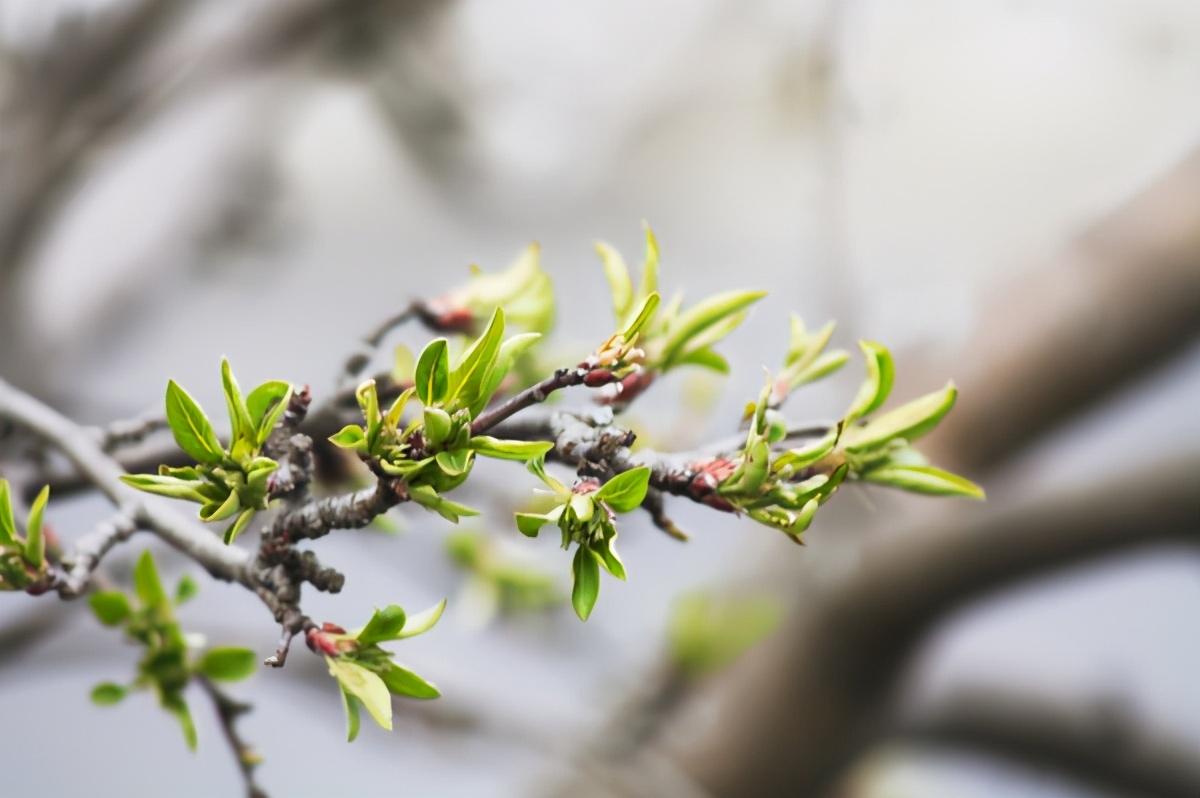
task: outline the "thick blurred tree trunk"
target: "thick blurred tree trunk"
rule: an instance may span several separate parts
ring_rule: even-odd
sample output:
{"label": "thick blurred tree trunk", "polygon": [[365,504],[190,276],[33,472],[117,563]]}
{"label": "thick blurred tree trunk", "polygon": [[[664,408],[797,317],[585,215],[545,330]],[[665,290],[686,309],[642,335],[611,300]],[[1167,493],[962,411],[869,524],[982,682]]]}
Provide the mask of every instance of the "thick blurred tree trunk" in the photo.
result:
{"label": "thick blurred tree trunk", "polygon": [[[680,753],[688,769],[717,796],[816,795],[852,752],[884,722],[891,687],[913,644],[955,605],[998,584],[1068,562],[1166,533],[1195,539],[1195,461],[1139,481],[1140,496],[1119,478],[1095,493],[1066,498],[1077,514],[1046,518],[1062,501],[1006,511],[994,507],[980,529],[943,525],[872,539],[864,545],[859,564],[827,591],[804,594],[790,610],[791,623],[768,644],[695,697],[721,719]],[[1187,346],[1200,328],[1200,154],[1196,152],[1135,199],[1089,229],[1047,266],[1023,274],[988,312],[954,372],[966,364],[960,405],[931,441],[934,460],[976,475],[1019,450],[1023,445]]]}

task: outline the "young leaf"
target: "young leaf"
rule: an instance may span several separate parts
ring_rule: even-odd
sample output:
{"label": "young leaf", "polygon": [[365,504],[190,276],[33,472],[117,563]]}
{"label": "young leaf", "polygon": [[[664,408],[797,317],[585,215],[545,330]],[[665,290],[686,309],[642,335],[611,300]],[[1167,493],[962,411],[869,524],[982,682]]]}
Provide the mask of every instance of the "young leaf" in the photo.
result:
{"label": "young leaf", "polygon": [[461,516],[475,516],[480,514],[477,510],[443,498],[430,485],[413,485],[409,490],[411,499],[426,509],[432,510],[453,523],[458,523]]}
{"label": "young leaf", "polygon": [[553,442],[529,441],[517,441],[503,440],[488,436],[475,436],[470,439],[468,444],[471,449],[481,455],[498,459],[512,460],[526,462],[536,458],[542,457],[554,447]]}
{"label": "young leaf", "polygon": [[224,455],[224,451],[215,433],[209,420],[195,400],[173,380],[169,380],[165,400],[167,420],[176,441],[182,450],[198,462],[212,464],[220,462]]}
{"label": "young leaf", "polygon": [[234,443],[244,438],[249,440],[253,443],[257,443],[257,431],[254,426],[227,358],[222,358],[221,365],[222,384],[231,426],[231,448]]}
{"label": "young leaf", "polygon": [[771,467],[772,471],[777,473],[789,468],[792,472],[804,468],[817,462],[832,452],[841,434],[841,424],[834,426],[821,438],[804,446],[789,450],[775,459]]}
{"label": "young leaf", "polygon": [[110,682],[106,682],[96,685],[91,692],[91,698],[92,702],[99,706],[110,706],[119,703],[126,695],[128,691],[124,686]]}
{"label": "young leaf", "polygon": [[603,501],[617,513],[626,513],[640,506],[647,493],[651,471],[648,466],[641,466],[618,474],[608,481],[594,494],[594,498]]}
{"label": "young leaf", "polygon": [[360,729],[360,713],[359,709],[360,703],[345,687],[339,684],[340,691],[347,722],[347,742],[353,742],[356,738]]}
{"label": "young leaf", "polygon": [[624,565],[620,558],[615,546],[617,535],[615,531],[612,536],[594,545],[594,549],[602,564],[609,573],[616,578],[625,581],[627,577]]}
{"label": "young leaf", "polygon": [[436,446],[442,443],[449,436],[452,426],[452,420],[449,414],[441,408],[427,406],[424,410],[425,437],[428,444]]}
{"label": "young leaf", "polygon": [[224,520],[233,516],[241,509],[239,494],[236,490],[230,490],[219,502],[215,500],[202,506],[199,513],[201,520],[208,522]]}
{"label": "young leaf", "polygon": [[199,587],[195,580],[190,576],[185,574],[181,577],[176,586],[174,603],[178,606],[188,601],[199,593]]}
{"label": "young leaf", "polygon": [[985,494],[981,487],[961,476],[931,466],[893,465],[889,464],[869,471],[862,475],[863,480],[922,494],[944,496],[959,496],[976,499],[985,499]]}
{"label": "young leaf", "polygon": [[396,639],[406,623],[406,616],[404,611],[400,606],[392,604],[382,609],[377,609],[368,622],[355,636],[356,640],[363,646]]}
{"label": "young leaf", "polygon": [[445,395],[448,385],[448,344],[446,338],[437,338],[429,343],[422,351],[417,364],[415,375],[415,385],[418,398],[427,406],[440,402]]}
{"label": "young leaf", "polygon": [[124,622],[132,613],[132,609],[125,594],[117,591],[99,591],[90,595],[88,601],[93,612],[99,621],[106,626],[117,626]]}
{"label": "young leaf", "polygon": [[194,723],[189,709],[182,697],[176,695],[169,697],[164,697],[162,701],[163,707],[169,711],[179,722],[188,748],[193,751],[197,748],[197,735]]}
{"label": "young leaf", "polygon": [[4,479],[0,479],[0,545],[15,542],[16,538],[16,528],[11,503],[9,482]]}
{"label": "young leaf", "polygon": [[141,474],[124,474],[120,476],[122,482],[134,488],[148,493],[200,503],[206,503],[210,500],[199,491],[206,483],[201,480],[191,480],[168,476]]}
{"label": "young leaf", "polygon": [[360,701],[375,721],[384,729],[392,730],[392,709],[389,691],[379,675],[344,657],[326,657],[329,671],[344,689]]}
{"label": "young leaf", "polygon": [[847,423],[870,414],[884,403],[890,394],[894,381],[894,365],[889,351],[881,345],[870,341],[860,341],[859,345],[865,357],[867,370],[867,378],[860,388],[844,418]]}
{"label": "young leaf", "polygon": [[719,294],[702,301],[682,314],[672,323],[663,347],[661,362],[665,364],[673,363],[676,357],[681,354],[690,341],[708,328],[741,311],[766,295],[766,291],[734,291]]}
{"label": "young leaf", "polygon": [[45,540],[43,532],[43,515],[49,497],[50,487],[45,485],[32,503],[26,529],[26,535],[24,559],[36,568],[41,568],[45,560]]}
{"label": "young leaf", "polygon": [[291,397],[292,387],[290,383],[278,380],[270,380],[259,385],[246,396],[246,406],[252,427],[258,431],[260,444],[265,441],[280,416],[286,409]]}
{"label": "young leaf", "polygon": [[473,452],[469,449],[458,449],[439,452],[435,455],[435,460],[442,472],[451,477],[459,476],[468,472],[473,462]]}
{"label": "young leaf", "polygon": [[610,286],[614,314],[619,324],[629,312],[634,300],[633,287],[628,268],[623,258],[616,249],[604,242],[595,242],[595,249],[601,260],[606,278]]}
{"label": "young leaf", "polygon": [[648,296],[658,290],[658,278],[660,259],[660,249],[656,238],[649,224],[643,220],[643,226],[646,242],[641,283],[639,289],[639,295]]}
{"label": "young leaf", "polygon": [[923,396],[872,420],[863,427],[852,427],[844,434],[844,447],[848,452],[857,453],[874,449],[894,439],[903,439],[910,442],[933,429],[952,408],[956,400],[958,390],[950,383],[943,389]]}
{"label": "young leaf", "polygon": [[248,677],[255,672],[257,665],[257,656],[253,650],[237,647],[219,647],[208,650],[196,665],[197,671],[211,679],[221,681],[237,681]]}
{"label": "young leaf", "polygon": [[721,374],[729,374],[730,366],[724,357],[709,347],[700,347],[690,351],[676,359],[671,365],[677,366],[686,365],[693,365],[709,369]]}
{"label": "young leaf", "polygon": [[514,514],[517,527],[520,532],[528,537],[537,537],[542,526],[552,521],[544,514],[539,514],[518,512]]}
{"label": "young leaf", "polygon": [[229,526],[224,534],[223,538],[226,545],[232,544],[242,532],[246,529],[256,512],[255,508],[248,508],[241,511],[233,523]]}
{"label": "young leaf", "polygon": [[133,577],[135,593],[143,606],[147,608],[167,606],[168,599],[161,583],[153,557],[149,550],[145,550],[139,558],[134,568]]}
{"label": "young leaf", "polygon": [[384,684],[390,693],[417,699],[434,699],[440,697],[440,693],[436,686],[414,673],[390,661],[380,675]]}
{"label": "young leaf", "polygon": [[511,337],[502,343],[495,359],[484,380],[480,393],[469,407],[472,416],[477,415],[491,398],[509,372],[515,360],[542,337],[541,333],[531,332]]}
{"label": "young leaf", "polygon": [[328,440],[340,448],[352,449],[356,451],[366,452],[366,438],[362,428],[360,426],[351,424],[344,427],[337,433],[329,437]]}
{"label": "young leaf", "polygon": [[437,604],[415,615],[408,617],[402,629],[395,639],[404,639],[419,635],[431,629],[438,621],[444,612],[447,603],[444,599]]}
{"label": "young leaf", "polygon": [[577,615],[582,621],[586,621],[590,615],[598,597],[599,587],[599,565],[596,557],[587,546],[580,545],[577,549],[572,564],[574,580],[571,600],[573,607]]}
{"label": "young leaf", "polygon": [[650,322],[660,302],[660,296],[656,293],[651,293],[645,297],[637,313],[624,329],[621,334],[627,343]]}
{"label": "young leaf", "polygon": [[449,377],[449,388],[445,403],[448,407],[469,406],[473,404],[481,392],[487,373],[493,366],[502,343],[505,324],[503,310],[498,306],[494,311],[488,326],[482,335],[476,339],[464,354]]}

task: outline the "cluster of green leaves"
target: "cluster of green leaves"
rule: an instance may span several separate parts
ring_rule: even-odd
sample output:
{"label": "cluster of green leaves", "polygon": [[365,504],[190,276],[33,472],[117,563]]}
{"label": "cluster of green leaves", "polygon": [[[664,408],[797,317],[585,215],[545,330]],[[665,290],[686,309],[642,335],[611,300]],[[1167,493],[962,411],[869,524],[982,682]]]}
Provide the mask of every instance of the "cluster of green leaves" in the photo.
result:
{"label": "cluster of green leaves", "polygon": [[224,647],[212,648],[195,657],[174,615],[174,608],[194,596],[198,589],[195,582],[186,576],[179,581],[172,597],[165,591],[151,553],[147,549],[136,563],[133,575],[135,602],[120,591],[95,592],[89,598],[89,603],[98,620],[105,626],[123,628],[127,638],[146,649],[137,666],[137,675],[130,684],[102,683],[93,688],[91,696],[95,704],[108,706],[118,703],[133,689],[149,689],[155,691],[161,706],[180,722],[188,748],[195,749],[197,741],[195,727],[183,692],[192,679],[200,676],[219,681],[233,681],[246,678],[254,672],[257,663],[254,652],[246,648]]}
{"label": "cluster of green leaves", "polygon": [[46,543],[43,528],[43,515],[49,496],[49,486],[44,486],[32,504],[24,536],[18,533],[12,508],[10,486],[7,480],[0,479],[0,590],[23,590],[43,580],[46,574],[47,562],[45,553]]}
{"label": "cluster of green leaves", "polygon": [[[476,454],[506,460],[527,461],[544,455],[552,447],[551,443],[500,440],[486,435],[471,436],[471,423],[491,399],[516,358],[541,336],[537,333],[523,333],[504,340],[505,312],[497,307],[484,331],[462,354],[451,368],[447,338],[438,338],[426,345],[416,364],[414,385],[400,394],[386,412],[381,411],[376,385],[372,379],[359,386],[356,394],[364,415],[365,425],[349,425],[330,437],[330,441],[377,465],[386,474],[405,479],[413,501],[453,522],[478,512],[441,496],[462,484],[471,472]],[[405,425],[403,415],[408,402],[415,397],[423,404],[422,412]]]}
{"label": "cluster of green leaves", "polygon": [[123,475],[122,480],[135,488],[151,493],[200,503],[199,517],[202,521],[213,522],[234,518],[224,535],[225,543],[231,543],[247,527],[256,512],[267,508],[269,478],[279,465],[274,460],[261,454],[264,445],[289,404],[293,389],[289,383],[276,380],[264,382],[243,398],[227,359],[222,359],[221,374],[231,430],[228,448],[221,444],[208,417],[198,403],[173,380],[168,383],[165,400],[167,421],[179,447],[196,461],[195,465],[176,468],[160,465],[159,474]]}
{"label": "cluster of green leaves", "polygon": [[[818,508],[847,477],[919,493],[983,499],[983,489],[967,479],[930,465],[910,444],[937,426],[954,405],[957,393],[953,383],[887,412],[876,415],[891,393],[896,373],[890,352],[880,344],[863,340],[860,345],[866,360],[867,375],[843,419],[819,439],[777,454],[771,447],[783,441],[788,433],[784,417],[768,405],[779,380],[770,380],[749,412],[751,419],[746,443],[738,459],[736,470],[721,480],[717,490],[723,498],[758,521],[782,530],[799,543]],[[811,355],[817,347],[812,344],[796,362],[808,359],[810,372],[822,370],[821,362],[835,362],[835,358]],[[813,337],[821,349],[827,339],[823,331]]]}
{"label": "cluster of green leaves", "polygon": [[311,633],[320,637],[319,647],[324,651],[329,672],[339,684],[347,721],[347,739],[352,742],[357,736],[360,724],[360,708],[365,708],[378,725],[390,731],[392,727],[392,695],[421,699],[435,699],[441,695],[433,684],[393,661],[394,653],[381,647],[381,643],[409,638],[426,632],[438,622],[445,608],[445,600],[431,608],[409,618],[399,605],[391,605],[376,611],[365,626],[352,633],[327,625],[323,631]]}
{"label": "cluster of green leaves", "polygon": [[531,332],[546,333],[553,325],[555,309],[552,281],[540,264],[540,246],[534,243],[529,245],[511,266],[502,272],[484,273],[473,265],[471,279],[463,286],[451,292],[438,301],[449,309],[467,309],[480,324],[499,306],[506,310],[510,322]]}
{"label": "cluster of green leaves", "polygon": [[542,459],[538,458],[527,465],[551,490],[559,503],[546,513],[515,513],[517,528],[528,537],[536,537],[544,524],[556,524],[561,532],[563,549],[568,550],[572,541],[578,545],[572,564],[573,585],[572,604],[580,619],[586,621],[592,611],[599,594],[599,571],[601,566],[617,579],[626,580],[626,570],[616,550],[617,529],[615,523],[615,513],[628,513],[640,506],[648,490],[651,469],[643,466],[619,473],[602,485],[596,480],[585,479],[570,488],[546,473]]}
{"label": "cluster of green leaves", "polygon": [[718,598],[704,591],[681,597],[673,608],[668,627],[668,650],[673,664],[689,677],[695,678],[722,670],[752,646],[770,634],[778,625],[782,614],[779,602],[765,598]]}
{"label": "cluster of green leaves", "polygon": [[843,432],[838,443],[838,455],[849,467],[853,477],[867,481],[922,494],[984,499],[984,492],[978,485],[958,475],[929,465],[926,459],[911,446],[914,441],[934,429],[953,407],[957,398],[957,391],[953,383],[886,412],[876,415],[891,393],[895,371],[892,357],[886,348],[874,342],[862,341],[860,346],[866,358],[867,376],[841,423]]}
{"label": "cluster of green leaves", "polygon": [[834,373],[848,362],[850,353],[840,349],[825,352],[836,325],[831,321],[815,332],[809,332],[800,316],[793,314],[791,318],[790,340],[783,368],[776,377],[769,403],[772,407],[779,407],[791,392],[802,386],[819,380]]}
{"label": "cluster of green leaves", "polygon": [[814,474],[798,482],[791,480],[795,473],[822,460],[829,454],[840,430],[840,426],[815,443],[776,455],[771,447],[787,438],[787,426],[782,416],[768,407],[774,383],[768,379],[752,411],[746,442],[734,469],[719,482],[716,492],[736,509],[747,514],[754,520],[782,531],[794,541],[800,543],[819,506],[829,499],[846,477],[849,467],[844,464],[837,465],[825,473]]}
{"label": "cluster of green leaves", "polygon": [[469,575],[463,592],[467,599],[463,602],[471,609],[475,623],[483,625],[497,615],[511,615],[547,610],[558,606],[566,599],[550,575],[501,552],[494,538],[482,532],[465,530],[448,536],[446,543],[447,552],[453,561]]}
{"label": "cluster of green leaves", "polygon": [[[745,321],[749,307],[767,294],[763,291],[739,290],[714,295],[686,309],[682,308],[683,297],[681,292],[662,308],[653,308],[641,326],[641,346],[645,351],[644,369],[661,374],[682,365],[695,365],[728,374],[728,362],[712,347]],[[596,245],[612,295],[613,310],[619,324],[625,325],[645,310],[647,299],[658,292],[660,254],[658,244],[650,227],[645,225],[646,246],[640,281],[636,289],[626,262],[615,248],[600,241]]]}

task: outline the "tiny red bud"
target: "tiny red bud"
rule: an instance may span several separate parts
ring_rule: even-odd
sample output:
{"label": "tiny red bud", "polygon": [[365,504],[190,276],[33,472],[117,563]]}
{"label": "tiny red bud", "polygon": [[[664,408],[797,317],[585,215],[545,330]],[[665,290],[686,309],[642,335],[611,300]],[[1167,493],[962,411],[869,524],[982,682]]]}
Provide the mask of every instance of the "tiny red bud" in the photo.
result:
{"label": "tiny red bud", "polygon": [[321,628],[323,632],[337,634],[345,634],[346,630],[341,626],[328,622],[323,623]]}
{"label": "tiny red bud", "polygon": [[616,379],[612,371],[605,369],[593,369],[586,374],[584,378],[584,384],[589,387],[597,387],[611,383]]}
{"label": "tiny red bud", "polygon": [[322,653],[328,656],[338,656],[340,652],[335,642],[326,634],[314,628],[309,630],[306,634],[306,641],[310,649],[317,653]]}

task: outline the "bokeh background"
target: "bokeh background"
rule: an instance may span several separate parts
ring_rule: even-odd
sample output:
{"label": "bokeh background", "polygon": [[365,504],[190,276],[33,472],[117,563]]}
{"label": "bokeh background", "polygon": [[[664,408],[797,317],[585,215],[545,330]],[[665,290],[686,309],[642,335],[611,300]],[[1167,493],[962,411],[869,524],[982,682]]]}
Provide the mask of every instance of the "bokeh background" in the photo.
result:
{"label": "bokeh background", "polygon": [[[234,689],[257,706],[242,726],[266,757],[261,780],[277,796],[1042,796],[1200,796],[1200,557],[1200,41],[1200,5],[1186,0],[948,0],[577,2],[298,0],[0,0],[0,375],[89,425],[154,411],[168,375],[219,409],[218,357],[230,355],[244,384],[279,376],[327,393],[356,338],[414,296],[435,296],[465,279],[469,263],[497,269],[538,239],[561,306],[554,346],[577,354],[610,329],[608,294],[591,242],[606,238],[636,260],[644,218],[661,240],[665,283],[695,297],[737,286],[772,290],[724,349],[736,367],[724,382],[673,375],[631,410],[632,423],[657,445],[687,448],[734,431],[741,406],[786,349],[786,313],[839,321],[837,344],[869,336],[894,348],[901,400],[957,379],[961,404],[927,448],[988,488],[987,504],[938,501],[852,486],[822,513],[802,550],[768,529],[676,502],[670,510],[693,539],[683,546],[634,516],[622,530],[629,584],[608,581],[586,627],[566,608],[490,618],[454,610],[434,633],[404,644],[403,661],[437,681],[446,697],[434,704],[399,703],[395,733],[370,728],[346,746],[337,691],[307,653]],[[86,700],[92,683],[130,674],[136,654],[76,605],[12,595],[0,602],[0,759],[5,795],[236,795],[242,787],[210,712],[196,695],[201,747],[193,756],[148,695],[102,710]],[[321,558],[350,575],[342,595],[305,597],[310,615],[353,623],[381,604],[473,606],[470,578],[445,555],[448,524],[403,508],[392,531],[342,532],[320,542]],[[682,679],[671,661],[672,607],[697,589],[723,600],[773,601],[781,621],[766,639],[721,672]],[[181,614],[189,630],[270,653],[277,631],[254,598],[238,588],[210,584]],[[530,482],[499,468],[477,529],[501,555],[548,573],[567,590],[568,565],[552,540],[520,541],[507,516]],[[859,365],[791,401],[791,417],[836,415],[855,389]],[[67,540],[90,527],[105,505],[85,496],[52,505],[51,521]],[[120,579],[133,555],[121,552],[110,569]],[[161,552],[173,576],[188,565]]]}

